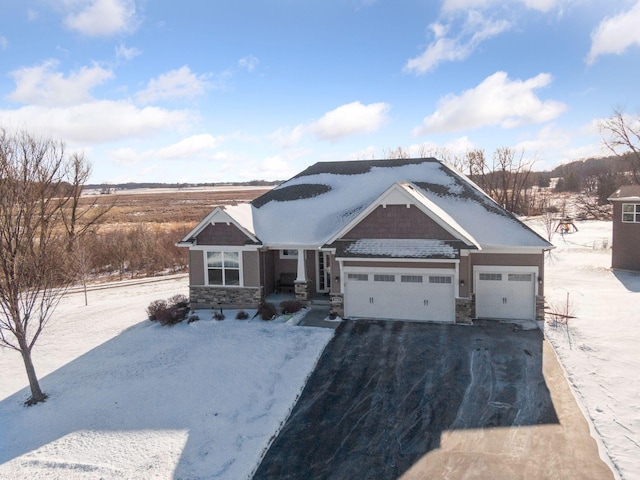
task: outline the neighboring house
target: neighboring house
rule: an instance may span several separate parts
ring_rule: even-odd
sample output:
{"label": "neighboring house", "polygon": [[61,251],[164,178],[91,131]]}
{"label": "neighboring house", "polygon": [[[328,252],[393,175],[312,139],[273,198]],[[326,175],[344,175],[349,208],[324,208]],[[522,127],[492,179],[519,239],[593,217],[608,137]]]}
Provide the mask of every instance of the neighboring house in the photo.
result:
{"label": "neighboring house", "polygon": [[278,290],[291,288],[299,299],[306,300],[322,295],[329,297],[333,309],[342,317],[395,319],[446,322],[468,322],[473,318],[509,318],[539,320],[543,318],[544,252],[554,247],[500,206],[465,177],[436,159],[400,159],[370,161],[319,162],[248,204],[216,209],[178,244],[190,248],[190,298],[194,308],[220,305],[253,308],[266,296]]}
{"label": "neighboring house", "polygon": [[627,185],[621,187],[607,199],[613,203],[612,253],[612,269],[640,271],[640,185]]}

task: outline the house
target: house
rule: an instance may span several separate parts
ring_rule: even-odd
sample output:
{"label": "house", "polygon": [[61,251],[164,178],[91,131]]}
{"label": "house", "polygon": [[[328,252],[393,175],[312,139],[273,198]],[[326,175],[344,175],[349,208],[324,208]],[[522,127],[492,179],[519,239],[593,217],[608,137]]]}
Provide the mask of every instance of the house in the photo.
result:
{"label": "house", "polygon": [[624,185],[617,190],[607,199],[613,204],[612,249],[612,268],[621,270],[640,271],[640,185]]}
{"label": "house", "polygon": [[495,202],[464,176],[434,158],[317,163],[248,204],[215,209],[178,244],[190,248],[190,299],[194,308],[221,305],[255,307],[264,297],[282,288],[293,288],[298,299],[307,300],[320,295],[330,298],[332,309],[342,317],[447,322],[468,322],[475,318],[542,320],[544,304],[544,252],[554,247]]}

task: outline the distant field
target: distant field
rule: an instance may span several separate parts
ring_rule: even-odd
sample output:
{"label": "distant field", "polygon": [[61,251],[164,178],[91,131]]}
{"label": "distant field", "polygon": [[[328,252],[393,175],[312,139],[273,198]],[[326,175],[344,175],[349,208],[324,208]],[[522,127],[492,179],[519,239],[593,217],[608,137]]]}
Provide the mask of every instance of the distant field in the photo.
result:
{"label": "distant field", "polygon": [[106,223],[112,226],[119,225],[147,223],[156,224],[168,224],[173,227],[186,226],[194,226],[201,220],[214,208],[221,205],[248,202],[261,195],[274,187],[221,186],[217,187],[174,189],[164,188],[123,190],[112,194],[102,195],[94,191],[90,191],[82,198],[82,202],[86,205],[93,203],[114,205]]}

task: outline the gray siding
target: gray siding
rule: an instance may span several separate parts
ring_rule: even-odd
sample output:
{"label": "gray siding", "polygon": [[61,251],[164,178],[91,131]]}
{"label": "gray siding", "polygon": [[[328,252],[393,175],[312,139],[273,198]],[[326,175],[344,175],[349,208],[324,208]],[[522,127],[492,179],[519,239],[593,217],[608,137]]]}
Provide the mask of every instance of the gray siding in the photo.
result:
{"label": "gray siding", "polygon": [[622,203],[634,203],[628,202],[615,201],[613,204],[613,217],[612,250],[612,268],[624,270],[640,271],[640,223],[622,223]]}
{"label": "gray siding", "polygon": [[256,251],[242,251],[243,261],[243,267],[244,287],[260,287],[260,276],[259,253]]}
{"label": "gray siding", "polygon": [[205,275],[204,256],[202,251],[196,250],[189,250],[189,281],[190,285],[205,285]]}
{"label": "gray siding", "polygon": [[253,243],[246,235],[233,224],[218,223],[208,225],[197,235],[196,240],[198,245],[210,245],[241,246],[249,243]]}
{"label": "gray siding", "polygon": [[454,240],[455,238],[429,217],[412,204],[408,209],[405,205],[389,205],[385,207],[379,206],[365,218],[344,235],[343,239],[352,239],[370,238],[385,239],[400,238],[448,240]]}

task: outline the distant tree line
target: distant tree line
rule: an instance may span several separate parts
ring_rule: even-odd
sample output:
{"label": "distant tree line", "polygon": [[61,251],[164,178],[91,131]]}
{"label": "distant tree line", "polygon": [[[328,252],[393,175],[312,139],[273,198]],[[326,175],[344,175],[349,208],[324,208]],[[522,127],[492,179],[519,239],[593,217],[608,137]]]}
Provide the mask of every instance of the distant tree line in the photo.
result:
{"label": "distant tree line", "polygon": [[82,253],[81,260],[79,267],[85,279],[96,280],[115,277],[119,279],[154,276],[164,274],[181,272],[187,268],[188,260],[187,256],[188,250],[175,245],[189,230],[185,227],[170,227],[160,224],[139,223],[128,226],[120,226],[105,228],[90,235],[84,236],[79,246]]}
{"label": "distant tree line", "polygon": [[280,180],[251,180],[242,182],[215,182],[201,183],[172,183],[150,182],[135,182],[119,183],[115,184],[111,183],[91,184],[85,185],[84,189],[99,190],[105,193],[111,193],[115,190],[150,189],[171,188],[178,189],[223,186],[273,186],[278,185],[284,181]]}

